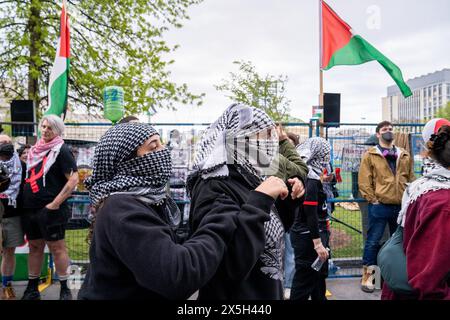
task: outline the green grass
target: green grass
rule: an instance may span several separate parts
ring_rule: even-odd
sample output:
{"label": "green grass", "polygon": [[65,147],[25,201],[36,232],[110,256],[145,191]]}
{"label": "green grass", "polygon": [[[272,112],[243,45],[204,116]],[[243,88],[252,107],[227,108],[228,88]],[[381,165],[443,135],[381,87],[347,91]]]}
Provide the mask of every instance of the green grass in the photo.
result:
{"label": "green grass", "polygon": [[[335,248],[331,247],[333,255],[333,258],[348,258],[361,257],[363,250],[363,239],[362,235],[342,224],[332,220],[331,229],[331,237],[333,241],[342,243],[342,245]],[[362,231],[361,211],[354,211],[346,210],[341,207],[336,206],[336,210],[333,212],[333,216],[358,230]]]}
{"label": "green grass", "polygon": [[89,260],[89,256],[88,254],[89,250],[89,246],[86,241],[86,238],[88,233],[88,229],[82,229],[78,230],[66,230],[66,235],[65,239],[68,250],[69,257],[72,261]]}
{"label": "green grass", "polygon": [[[333,252],[333,258],[339,258],[362,257],[363,243],[362,235],[344,225],[334,221],[331,222],[331,236],[334,241],[342,242],[345,245],[334,248],[331,248]],[[78,230],[66,230],[66,243],[68,250],[70,259],[73,261],[89,261],[89,246],[86,242],[86,238],[88,233],[88,229],[82,229]],[[350,225],[358,230],[362,230],[361,211],[352,211],[343,209],[342,207],[336,206],[336,210],[332,213],[334,217]]]}

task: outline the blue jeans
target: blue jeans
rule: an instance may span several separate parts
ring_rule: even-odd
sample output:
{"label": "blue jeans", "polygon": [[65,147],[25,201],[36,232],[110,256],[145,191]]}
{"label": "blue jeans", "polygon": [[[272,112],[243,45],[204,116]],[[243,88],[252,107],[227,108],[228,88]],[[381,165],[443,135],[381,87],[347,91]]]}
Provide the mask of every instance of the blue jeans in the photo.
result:
{"label": "blue jeans", "polygon": [[285,242],[284,271],[284,287],[287,288],[291,288],[292,282],[294,276],[295,270],[294,251],[292,247],[290,238],[290,234],[286,232],[284,238],[285,238]]}
{"label": "blue jeans", "polygon": [[386,225],[388,223],[391,236],[394,233],[397,227],[397,219],[401,206],[399,205],[377,204],[378,205],[368,204],[368,224],[367,239],[365,243],[363,259],[363,264],[368,266],[377,264],[377,255],[380,248],[380,241],[383,236]]}

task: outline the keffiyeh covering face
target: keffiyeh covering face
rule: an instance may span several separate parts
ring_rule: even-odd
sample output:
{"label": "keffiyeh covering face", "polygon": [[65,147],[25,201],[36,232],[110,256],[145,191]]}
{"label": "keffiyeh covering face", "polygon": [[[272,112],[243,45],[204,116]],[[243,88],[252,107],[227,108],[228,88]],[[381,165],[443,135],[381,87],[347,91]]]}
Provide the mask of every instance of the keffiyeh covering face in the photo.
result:
{"label": "keffiyeh covering face", "polygon": [[197,147],[196,157],[194,163],[194,167],[202,178],[206,179],[211,177],[224,176],[228,176],[228,171],[227,164],[236,164],[242,167],[249,173],[261,179],[267,175],[274,174],[277,170],[276,166],[278,153],[278,138],[273,122],[267,114],[261,110],[240,104],[234,104],[227,108],[220,118],[208,127],[203,135],[201,140]]}
{"label": "keffiyeh covering face", "polygon": [[95,150],[93,166],[93,174],[85,183],[89,191],[90,197],[94,206],[98,206],[101,202],[110,195],[116,193],[125,193],[137,195],[146,199],[149,204],[158,204],[163,202],[166,197],[165,187],[172,171],[172,164],[169,150],[165,148],[161,150],[152,152],[142,156],[131,158],[134,151],[153,135],[158,134],[152,126],[144,123],[123,123],[115,126],[108,130],[100,140]]}
{"label": "keffiyeh covering face", "polygon": [[9,174],[10,182],[8,189],[3,192],[1,196],[8,197],[8,205],[16,207],[16,201],[18,194],[20,190],[20,186],[22,177],[22,167],[21,162],[18,155],[14,150],[12,144],[4,144],[0,146],[1,151],[13,148],[12,149],[12,155],[10,159],[5,161],[0,161],[0,165],[4,165],[7,169]]}
{"label": "keffiyeh covering face", "polygon": [[328,167],[330,160],[330,155],[331,147],[328,141],[323,138],[319,137],[314,137],[308,139],[297,147],[297,151],[302,159],[307,165],[309,169],[308,178],[313,179],[320,180],[320,176],[324,169]]}

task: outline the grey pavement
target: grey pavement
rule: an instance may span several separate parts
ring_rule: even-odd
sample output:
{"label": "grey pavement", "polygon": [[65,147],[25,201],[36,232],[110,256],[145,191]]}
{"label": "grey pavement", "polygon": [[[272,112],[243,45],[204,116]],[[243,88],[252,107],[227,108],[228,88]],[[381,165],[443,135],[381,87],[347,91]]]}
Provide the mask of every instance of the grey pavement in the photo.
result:
{"label": "grey pavement", "polygon": [[[327,298],[330,300],[380,300],[381,295],[381,291],[377,290],[373,293],[366,293],[361,290],[359,286],[360,278],[354,277],[356,278],[337,278],[327,279],[327,289],[333,294]],[[59,297],[59,292],[60,288],[59,283],[56,282],[50,286],[41,293],[41,300],[57,300]],[[14,282],[13,285],[16,291],[17,297],[19,299],[21,298],[26,287],[26,281],[22,281],[20,282]],[[72,290],[72,294],[75,300],[76,299],[78,290]],[[190,299],[195,299],[196,295],[195,293]]]}

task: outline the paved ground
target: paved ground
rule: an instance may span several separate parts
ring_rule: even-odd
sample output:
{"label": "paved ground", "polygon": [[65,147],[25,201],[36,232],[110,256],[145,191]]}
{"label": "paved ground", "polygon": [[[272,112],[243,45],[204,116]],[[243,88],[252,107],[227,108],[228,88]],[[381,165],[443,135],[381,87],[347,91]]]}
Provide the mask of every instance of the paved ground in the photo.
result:
{"label": "paved ground", "polygon": [[[334,300],[379,300],[382,292],[378,290],[371,294],[365,293],[359,289],[359,278],[334,278],[332,279],[327,279],[327,289],[333,294],[327,299]],[[41,294],[42,300],[57,300],[59,297],[59,284],[55,283],[44,290]],[[20,299],[26,286],[26,282],[16,282],[12,285],[15,287],[18,299]],[[76,298],[78,290],[72,290],[73,297]],[[196,297],[194,295],[191,299]]]}

